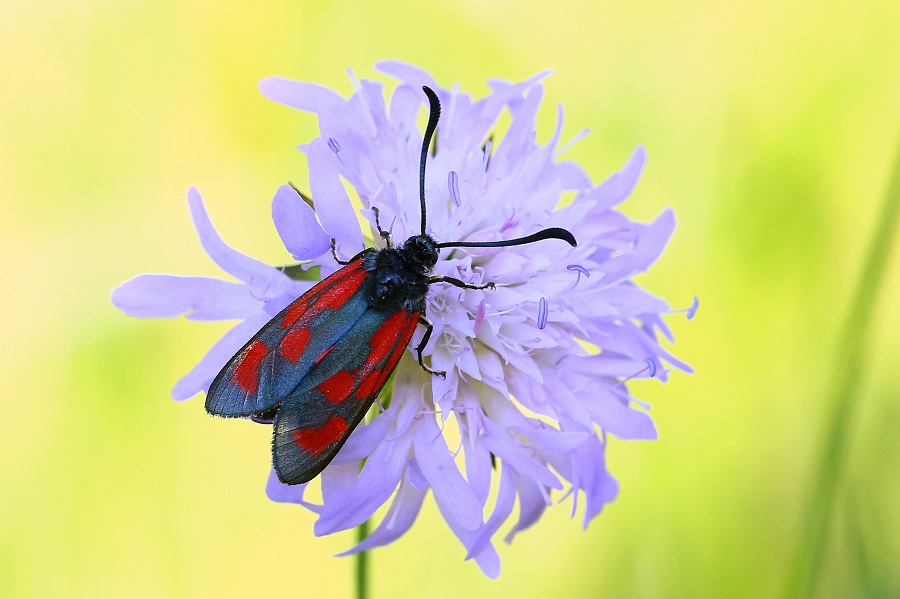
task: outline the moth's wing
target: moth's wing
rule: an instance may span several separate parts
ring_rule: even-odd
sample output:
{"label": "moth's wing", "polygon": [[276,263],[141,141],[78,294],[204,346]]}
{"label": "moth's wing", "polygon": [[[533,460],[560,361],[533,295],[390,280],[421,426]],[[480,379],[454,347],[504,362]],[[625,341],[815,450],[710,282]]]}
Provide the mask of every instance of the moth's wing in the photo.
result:
{"label": "moth's wing", "polygon": [[401,310],[388,315],[370,308],[284,401],[275,420],[273,443],[273,462],[280,481],[290,484],[298,484],[309,481],[321,472],[333,458],[353,430],[359,423],[395,368],[410,340],[418,322],[419,313]]}
{"label": "moth's wing", "polygon": [[249,416],[264,412],[274,407],[290,394],[310,371],[319,358],[329,350],[354,327],[368,307],[364,292],[366,273],[361,256],[320,282],[288,306],[265,325],[228,362],[212,382],[207,393],[206,408],[209,413],[227,417]]}

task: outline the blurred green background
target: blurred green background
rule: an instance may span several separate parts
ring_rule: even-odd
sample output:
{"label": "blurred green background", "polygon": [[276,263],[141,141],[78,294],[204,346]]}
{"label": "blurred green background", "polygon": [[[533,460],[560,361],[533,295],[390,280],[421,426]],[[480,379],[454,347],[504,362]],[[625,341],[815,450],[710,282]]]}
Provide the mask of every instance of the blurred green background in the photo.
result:
{"label": "blurred green background", "polygon": [[639,142],[649,150],[648,169],[624,211],[643,221],[672,206],[680,225],[662,260],[639,282],[679,307],[700,296],[702,307],[693,322],[674,315],[675,353],[696,367],[697,374],[636,388],[652,405],[661,440],[651,443],[613,441],[608,456],[622,493],[584,533],[559,505],[511,546],[502,545],[503,573],[498,581],[485,579],[441,520],[431,499],[410,534],[372,555],[373,597],[761,597],[782,595],[814,548],[804,525],[820,473],[835,493],[814,593],[821,597],[900,596],[900,369],[900,282],[897,251],[878,250],[888,262],[857,372],[851,372],[843,468],[824,469],[823,458],[846,320],[896,159],[900,121],[900,7],[895,1],[556,2],[256,2],[253,6],[209,1],[5,0],[0,5],[0,235],[3,275],[0,363],[5,405],[0,443],[0,597],[60,597],[344,597],[352,594],[352,560],[330,557],[352,544],[352,533],[316,539],[308,511],[265,499],[270,434],[265,427],[209,419],[199,398],[178,405],[168,397],[172,385],[226,329],[227,324],[132,320],[107,301],[112,287],[141,272],[219,275],[198,244],[183,197],[188,186],[197,184],[222,235],[234,247],[274,264],[287,259],[268,217],[275,188],[289,179],[306,186],[306,158],[293,147],[316,134],[316,119],[263,99],[256,81],[273,74],[320,83],[349,94],[348,66],[360,77],[374,77],[373,63],[389,57],[418,63],[442,82],[483,96],[488,77],[520,80],[550,67],[538,140],[550,138],[559,101],[566,107],[565,140],[587,126],[593,133],[568,152],[597,182],[619,168]]}

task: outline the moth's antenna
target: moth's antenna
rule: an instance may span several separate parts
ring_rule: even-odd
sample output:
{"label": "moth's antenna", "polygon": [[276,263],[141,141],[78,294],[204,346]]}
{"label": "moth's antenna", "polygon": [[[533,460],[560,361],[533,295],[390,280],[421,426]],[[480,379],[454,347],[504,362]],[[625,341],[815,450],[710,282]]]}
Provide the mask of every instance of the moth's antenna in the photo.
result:
{"label": "moth's antenna", "polygon": [[527,244],[547,239],[559,239],[565,241],[574,247],[578,244],[570,232],[564,229],[556,227],[552,227],[527,236],[513,239],[487,242],[448,242],[435,244],[435,248],[454,247],[504,247]]}
{"label": "moth's antenna", "polygon": [[428,98],[430,105],[430,113],[424,136],[421,153],[420,164],[420,175],[419,179],[421,214],[421,236],[426,235],[426,215],[425,192],[425,170],[427,153],[440,116],[440,103],[438,98],[434,91],[427,86],[423,86],[423,90]]}

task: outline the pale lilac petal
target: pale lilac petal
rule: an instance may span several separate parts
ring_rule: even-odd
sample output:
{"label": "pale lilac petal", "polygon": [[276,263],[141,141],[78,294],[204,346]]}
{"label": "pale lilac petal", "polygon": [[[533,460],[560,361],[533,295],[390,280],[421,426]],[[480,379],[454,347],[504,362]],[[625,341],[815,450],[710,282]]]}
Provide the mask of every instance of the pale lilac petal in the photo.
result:
{"label": "pale lilac petal", "polygon": [[294,503],[299,504],[316,513],[320,511],[322,506],[305,500],[304,496],[307,484],[295,485],[287,485],[279,480],[273,468],[269,474],[266,485],[266,494],[271,501],[285,503]]}
{"label": "pale lilac petal", "polygon": [[491,478],[493,471],[490,452],[480,444],[477,439],[474,443],[467,434],[463,439],[466,474],[469,484],[482,506],[486,504],[490,491]]}
{"label": "pale lilac petal", "polygon": [[510,464],[517,471],[544,486],[557,489],[562,489],[562,484],[554,474],[543,464],[532,456],[528,448],[522,445],[511,437],[502,429],[490,419],[484,419],[485,432],[481,440],[486,448],[505,462]]}
{"label": "pale lilac petal", "polygon": [[400,486],[387,513],[381,523],[369,536],[352,548],[337,555],[346,556],[389,544],[407,532],[414,522],[419,513],[427,491],[418,489],[407,481],[403,481]]}
{"label": "pale lilac petal", "polygon": [[420,68],[405,62],[394,60],[384,60],[376,63],[375,67],[378,71],[393,77],[409,85],[419,88],[426,85],[437,91],[439,87],[432,76],[426,71]]}
{"label": "pale lilac petal", "polygon": [[467,530],[475,530],[481,526],[483,521],[483,511],[480,502],[472,489],[464,479],[456,466],[442,434],[433,420],[429,418],[423,420],[415,432],[414,445],[416,460],[424,475],[433,489],[438,505],[451,514],[461,526]]}
{"label": "pale lilac petal", "polygon": [[505,542],[510,543],[518,533],[533,525],[540,517],[548,505],[548,501],[545,495],[541,492],[540,487],[531,480],[525,477],[518,477],[516,481],[516,487],[519,498],[519,519],[516,524],[504,538]]}
{"label": "pale lilac petal", "polygon": [[592,199],[597,199],[599,203],[598,207],[602,209],[608,209],[621,202],[629,196],[637,183],[646,161],[646,150],[641,146],[637,146],[621,170],[608,178],[587,196]]}
{"label": "pale lilac petal", "polygon": [[272,216],[274,224],[285,247],[296,260],[308,260],[316,257],[328,251],[330,247],[330,238],[317,221],[314,210],[310,207],[290,185],[282,185],[277,191],[272,202]]}
{"label": "pale lilac petal", "polygon": [[220,237],[213,226],[206,211],[201,195],[195,187],[188,189],[187,198],[194,225],[198,233],[202,247],[214,262],[227,273],[261,291],[270,286],[274,279],[284,277],[281,272],[274,268],[238,252],[228,246]]}
{"label": "pale lilac petal", "polygon": [[350,200],[338,174],[337,167],[337,158],[322,138],[316,138],[307,149],[310,177],[310,187],[317,214],[329,236],[336,239],[338,250],[347,257],[352,256],[363,249],[363,237]]}
{"label": "pale lilac petal", "polygon": [[323,501],[323,506],[334,506],[340,504],[352,488],[356,481],[359,470],[359,463],[347,462],[340,464],[336,464],[332,461],[319,476]]}
{"label": "pale lilac petal", "polygon": [[272,100],[303,111],[321,113],[329,110],[334,111],[338,110],[344,105],[345,101],[340,95],[320,85],[301,82],[274,76],[262,80],[259,84],[260,91],[267,97]]}
{"label": "pale lilac petal", "polygon": [[341,498],[340,502],[326,503],[322,512],[314,527],[315,534],[319,536],[354,527],[367,520],[391,495],[396,488],[403,473],[411,441],[409,434],[392,441],[387,441],[380,445],[368,458],[365,465],[353,485]]}
{"label": "pale lilac petal", "polygon": [[600,389],[600,385],[595,385],[593,394],[587,389],[586,393],[592,397],[592,401],[585,401],[584,404],[590,413],[593,420],[606,432],[627,440],[655,440],[658,436],[654,422],[649,415],[630,406],[626,402],[607,391]]}
{"label": "pale lilac petal", "polygon": [[[455,514],[447,504],[439,501],[437,503],[439,510],[447,525],[467,550],[476,541],[479,530],[472,530],[461,524]],[[476,554],[472,557],[484,574],[490,578],[495,579],[500,575],[500,560],[499,555],[493,545],[488,543]]]}
{"label": "pale lilac petal", "polygon": [[674,212],[670,209],[666,209],[650,224],[634,250],[634,269],[643,271],[659,257],[669,240],[675,228]]}
{"label": "pale lilac petal", "polygon": [[515,483],[509,466],[505,465],[501,467],[499,488],[493,512],[478,534],[475,540],[469,548],[469,552],[466,559],[469,559],[482,552],[491,542],[492,537],[507,519],[513,509],[515,498]]}
{"label": "pale lilac petal", "polygon": [[596,438],[591,438],[582,446],[572,453],[573,473],[573,484],[585,491],[586,501],[583,528],[587,527],[590,521],[600,513],[605,505],[613,500],[618,492],[618,484],[607,471],[605,466],[604,445]]}
{"label": "pale lilac petal", "polygon": [[247,285],[210,278],[148,274],[137,276],[114,289],[111,296],[112,303],[128,315],[143,318],[170,318],[184,315],[191,320],[219,320],[244,319],[252,316],[259,311],[262,301],[253,297]]}

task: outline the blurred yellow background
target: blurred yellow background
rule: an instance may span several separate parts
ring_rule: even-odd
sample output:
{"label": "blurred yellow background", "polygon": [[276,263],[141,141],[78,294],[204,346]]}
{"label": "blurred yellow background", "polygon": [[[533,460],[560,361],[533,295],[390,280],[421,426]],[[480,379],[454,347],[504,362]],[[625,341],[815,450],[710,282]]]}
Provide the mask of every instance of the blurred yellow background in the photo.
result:
{"label": "blurred yellow background", "polygon": [[[642,181],[623,210],[644,221],[671,205],[680,224],[665,256],[639,283],[678,306],[702,299],[697,318],[672,317],[677,353],[698,373],[636,388],[652,405],[661,440],[651,443],[612,441],[608,460],[622,487],[619,497],[586,532],[562,504],[501,552],[504,568],[499,581],[486,580],[442,522],[431,499],[410,534],[372,555],[372,597],[760,597],[781,595],[804,550],[803,521],[820,462],[843,325],[889,181],[900,137],[900,5],[893,1],[629,2],[554,1],[366,2],[263,1],[245,5],[207,1],[4,0],[0,7],[0,238],[3,274],[0,362],[5,404],[0,434],[0,597],[347,597],[352,593],[352,560],[330,557],[353,544],[352,533],[314,538],[311,514],[296,506],[272,504],[264,495],[270,432],[264,427],[209,419],[199,398],[178,405],[168,391],[229,325],[130,319],[107,301],[112,287],[141,272],[220,275],[196,242],[183,195],[191,184],[201,188],[215,224],[230,245],[275,265],[288,259],[269,219],[271,196],[289,178],[305,187],[307,162],[294,146],[316,135],[316,118],[267,101],[257,90],[258,79],[275,74],[352,92],[346,69],[374,78],[374,62],[392,57],[424,66],[441,82],[483,96],[491,76],[518,81],[550,67],[538,140],[551,136],[558,101],[567,108],[563,140],[590,126],[592,133],[568,152],[598,182],[620,167],[638,143],[650,156]],[[855,393],[846,454],[816,594],[823,597],[900,596],[900,369],[900,279],[895,247],[877,301]]]}

